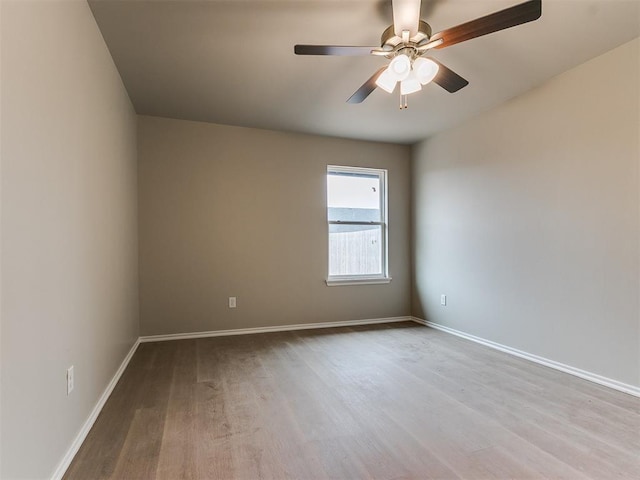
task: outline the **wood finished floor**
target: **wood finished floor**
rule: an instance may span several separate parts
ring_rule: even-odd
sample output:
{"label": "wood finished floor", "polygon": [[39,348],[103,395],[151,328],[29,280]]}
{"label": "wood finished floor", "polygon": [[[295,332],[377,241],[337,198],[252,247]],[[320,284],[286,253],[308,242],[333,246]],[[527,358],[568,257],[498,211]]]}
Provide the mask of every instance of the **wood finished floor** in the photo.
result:
{"label": "wood finished floor", "polygon": [[635,398],[417,324],[397,324],[222,337],[141,344],[67,473],[65,479],[293,479],[510,478],[597,479],[640,478],[640,399]]}

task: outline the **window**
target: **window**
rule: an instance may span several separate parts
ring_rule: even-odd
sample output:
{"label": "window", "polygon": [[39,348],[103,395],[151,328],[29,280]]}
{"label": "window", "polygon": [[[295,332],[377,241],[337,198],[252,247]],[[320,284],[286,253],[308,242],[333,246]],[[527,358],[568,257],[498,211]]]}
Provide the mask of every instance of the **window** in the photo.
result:
{"label": "window", "polygon": [[387,197],[386,170],[338,166],[327,166],[327,207],[329,250],[328,285],[370,283],[386,283],[390,281],[387,270]]}

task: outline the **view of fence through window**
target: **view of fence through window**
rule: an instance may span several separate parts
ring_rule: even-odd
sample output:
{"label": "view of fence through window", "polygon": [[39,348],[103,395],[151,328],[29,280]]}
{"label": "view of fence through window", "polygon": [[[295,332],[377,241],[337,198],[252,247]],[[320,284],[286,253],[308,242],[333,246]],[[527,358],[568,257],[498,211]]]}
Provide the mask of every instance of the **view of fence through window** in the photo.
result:
{"label": "view of fence through window", "polygon": [[327,188],[329,231],[329,276],[375,276],[384,274],[384,247],[383,238],[385,226],[383,188],[384,177],[382,171],[370,169],[345,169],[329,167],[327,177]]}

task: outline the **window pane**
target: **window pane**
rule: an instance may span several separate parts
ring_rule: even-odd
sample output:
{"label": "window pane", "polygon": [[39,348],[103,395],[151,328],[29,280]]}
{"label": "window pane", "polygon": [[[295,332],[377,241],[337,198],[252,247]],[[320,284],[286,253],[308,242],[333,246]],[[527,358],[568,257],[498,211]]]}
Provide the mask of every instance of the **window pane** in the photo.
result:
{"label": "window pane", "polygon": [[333,221],[381,221],[380,200],[380,180],[379,175],[351,173],[329,172],[327,178],[328,220]]}
{"label": "window pane", "polygon": [[329,275],[382,275],[382,229],[380,225],[344,225],[330,224],[329,229]]}

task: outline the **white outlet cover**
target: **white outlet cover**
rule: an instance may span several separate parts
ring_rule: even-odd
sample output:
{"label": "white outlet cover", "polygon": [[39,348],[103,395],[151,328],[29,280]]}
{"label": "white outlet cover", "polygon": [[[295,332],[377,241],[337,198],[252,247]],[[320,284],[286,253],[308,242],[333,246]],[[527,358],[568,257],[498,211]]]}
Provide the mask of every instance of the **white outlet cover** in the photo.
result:
{"label": "white outlet cover", "polygon": [[446,306],[446,295],[442,294],[444,295],[441,295],[440,303],[442,306]]}
{"label": "white outlet cover", "polygon": [[236,297],[229,297],[229,308],[236,308],[237,304],[236,299]]}
{"label": "white outlet cover", "polygon": [[67,395],[68,395],[73,391],[74,387],[74,366],[72,366],[67,369],[67,373],[66,377],[67,381]]}

